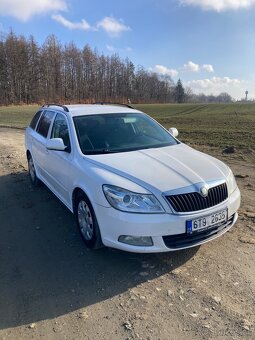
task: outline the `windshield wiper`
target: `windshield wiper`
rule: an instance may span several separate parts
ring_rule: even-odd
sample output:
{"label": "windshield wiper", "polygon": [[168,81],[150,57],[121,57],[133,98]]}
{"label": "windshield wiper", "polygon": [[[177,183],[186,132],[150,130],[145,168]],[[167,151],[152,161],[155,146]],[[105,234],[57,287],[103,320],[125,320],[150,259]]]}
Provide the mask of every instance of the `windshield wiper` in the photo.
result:
{"label": "windshield wiper", "polygon": [[104,154],[117,153],[121,151],[106,149],[101,149],[99,150],[87,150],[83,152],[84,154],[89,155]]}

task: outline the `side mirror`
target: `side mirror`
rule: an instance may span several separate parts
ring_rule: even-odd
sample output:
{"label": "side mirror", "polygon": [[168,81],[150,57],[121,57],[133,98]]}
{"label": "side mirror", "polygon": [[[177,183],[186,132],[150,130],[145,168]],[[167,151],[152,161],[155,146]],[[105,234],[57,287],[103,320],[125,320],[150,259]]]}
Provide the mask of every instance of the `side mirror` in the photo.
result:
{"label": "side mirror", "polygon": [[169,131],[173,137],[177,137],[178,135],[179,134],[177,129],[173,127],[168,129],[170,130]]}
{"label": "side mirror", "polygon": [[49,139],[46,144],[46,148],[49,150],[64,151],[65,151],[67,147],[65,146],[62,138],[51,138],[53,139]]}

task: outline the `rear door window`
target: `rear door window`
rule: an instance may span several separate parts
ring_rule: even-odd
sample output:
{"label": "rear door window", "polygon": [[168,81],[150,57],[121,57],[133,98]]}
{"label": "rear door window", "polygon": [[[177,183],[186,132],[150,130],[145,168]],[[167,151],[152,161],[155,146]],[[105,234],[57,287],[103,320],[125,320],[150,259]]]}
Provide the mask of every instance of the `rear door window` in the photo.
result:
{"label": "rear door window", "polygon": [[42,135],[42,136],[46,138],[48,134],[49,128],[51,124],[51,122],[55,114],[53,111],[45,111],[41,117],[41,118],[38,124],[37,128],[37,132]]}
{"label": "rear door window", "polygon": [[42,111],[38,111],[34,116],[31,121],[31,122],[29,126],[33,129],[35,129],[38,121],[42,113]]}

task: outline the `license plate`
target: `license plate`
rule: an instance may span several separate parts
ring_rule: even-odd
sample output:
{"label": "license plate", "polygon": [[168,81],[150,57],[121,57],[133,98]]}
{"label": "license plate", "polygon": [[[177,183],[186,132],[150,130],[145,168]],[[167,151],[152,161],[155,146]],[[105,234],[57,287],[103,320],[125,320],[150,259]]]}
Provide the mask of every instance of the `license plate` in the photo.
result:
{"label": "license plate", "polygon": [[224,224],[227,221],[228,213],[227,209],[224,209],[224,210],[214,213],[213,214],[201,217],[191,220],[186,221],[187,233],[190,234],[195,232],[199,232],[212,227],[218,225]]}

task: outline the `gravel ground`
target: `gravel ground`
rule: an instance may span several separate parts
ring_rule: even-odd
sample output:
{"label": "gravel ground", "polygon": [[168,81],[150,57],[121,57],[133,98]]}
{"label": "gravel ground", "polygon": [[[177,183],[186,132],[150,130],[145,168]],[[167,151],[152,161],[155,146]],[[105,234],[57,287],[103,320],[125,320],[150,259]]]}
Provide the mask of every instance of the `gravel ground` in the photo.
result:
{"label": "gravel ground", "polygon": [[188,250],[163,254],[146,255],[126,253],[110,249],[95,251],[87,250],[81,240],[72,215],[44,185],[37,189],[32,188],[27,175],[23,141],[25,131],[13,129],[0,128],[0,321],[0,339],[167,339],[255,339],[255,153],[253,149],[239,150],[229,154],[222,154],[222,150],[199,145],[200,150],[205,151],[224,160],[230,166],[237,177],[238,184],[242,194],[242,203],[237,224],[226,234],[213,242]]}

